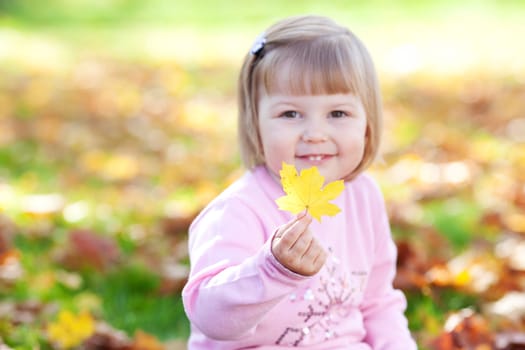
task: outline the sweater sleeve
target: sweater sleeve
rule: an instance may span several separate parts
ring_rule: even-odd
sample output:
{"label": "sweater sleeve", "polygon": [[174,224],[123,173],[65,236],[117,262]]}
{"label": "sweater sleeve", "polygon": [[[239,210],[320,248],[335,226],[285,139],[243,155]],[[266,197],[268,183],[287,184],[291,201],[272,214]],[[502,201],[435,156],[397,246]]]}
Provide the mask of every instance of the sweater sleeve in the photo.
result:
{"label": "sweater sleeve", "polygon": [[189,279],[182,293],[185,310],[191,322],[210,338],[218,340],[236,340],[252,334],[256,331],[258,324],[268,311],[278,303],[294,288],[307,278],[291,272],[279,263],[271,254],[270,239],[265,240],[264,228],[257,216],[248,206],[238,200],[232,200],[213,205],[202,213],[190,227],[189,249],[191,268]]}
{"label": "sweater sleeve", "polygon": [[402,292],[393,288],[393,281],[396,271],[397,250],[392,237],[383,198],[375,182],[371,204],[375,219],[373,224],[375,245],[374,259],[368,283],[361,308],[367,333],[366,340],[374,350],[395,350],[402,349],[407,350],[418,349],[410,333],[404,313],[406,306],[406,298]]}

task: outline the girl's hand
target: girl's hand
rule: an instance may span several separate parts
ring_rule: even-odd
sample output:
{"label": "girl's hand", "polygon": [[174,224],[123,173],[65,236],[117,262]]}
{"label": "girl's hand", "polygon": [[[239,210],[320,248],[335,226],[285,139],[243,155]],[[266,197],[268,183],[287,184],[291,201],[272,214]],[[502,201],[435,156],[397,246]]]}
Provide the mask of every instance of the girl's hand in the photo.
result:
{"label": "girl's hand", "polygon": [[301,275],[310,276],[316,274],[323,266],[326,260],[327,254],[324,249],[308,228],[313,218],[305,213],[302,213],[292,220],[278,229],[272,241],[272,252],[276,259],[283,265],[290,270]]}

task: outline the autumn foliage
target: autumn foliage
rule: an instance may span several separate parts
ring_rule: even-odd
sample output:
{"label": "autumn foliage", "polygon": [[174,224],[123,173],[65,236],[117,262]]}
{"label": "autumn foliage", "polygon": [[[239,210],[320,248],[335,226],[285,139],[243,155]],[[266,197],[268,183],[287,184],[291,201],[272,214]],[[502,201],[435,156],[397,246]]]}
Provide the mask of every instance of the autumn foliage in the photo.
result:
{"label": "autumn foliage", "polygon": [[[146,349],[183,348],[189,329],[178,297],[188,273],[186,229],[198,211],[241,173],[235,141],[234,65],[217,61],[197,69],[178,62],[148,62],[107,57],[83,57],[57,69],[0,67],[0,343],[10,347],[68,348],[81,343],[85,349]],[[382,186],[399,252],[397,286],[407,294],[409,323],[421,348],[450,350],[469,349],[525,349],[525,109],[525,78],[501,73],[466,72],[462,75],[439,76],[435,75],[384,76],[385,127],[382,158],[370,171]],[[80,318],[78,338],[60,320]]]}

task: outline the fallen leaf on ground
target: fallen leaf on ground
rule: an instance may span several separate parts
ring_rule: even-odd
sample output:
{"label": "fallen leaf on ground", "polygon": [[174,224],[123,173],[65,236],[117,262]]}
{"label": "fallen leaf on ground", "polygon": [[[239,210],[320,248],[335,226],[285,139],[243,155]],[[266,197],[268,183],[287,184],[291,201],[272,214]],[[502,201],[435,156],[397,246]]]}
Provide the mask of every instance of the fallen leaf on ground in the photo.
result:
{"label": "fallen leaf on ground", "polygon": [[114,265],[119,259],[121,253],[117,243],[113,239],[98,234],[90,230],[76,229],[69,232],[69,244],[58,259],[68,268],[75,269],[80,269],[88,267],[103,271]]}

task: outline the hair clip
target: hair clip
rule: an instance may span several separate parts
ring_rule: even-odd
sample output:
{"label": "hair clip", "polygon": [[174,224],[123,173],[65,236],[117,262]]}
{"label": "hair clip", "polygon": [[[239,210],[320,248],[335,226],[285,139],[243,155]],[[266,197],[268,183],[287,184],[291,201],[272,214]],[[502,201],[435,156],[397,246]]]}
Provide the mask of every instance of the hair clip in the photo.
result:
{"label": "hair clip", "polygon": [[265,47],[266,41],[265,35],[266,34],[262,33],[256,39],[250,51],[252,55],[257,56],[259,55],[264,48]]}

